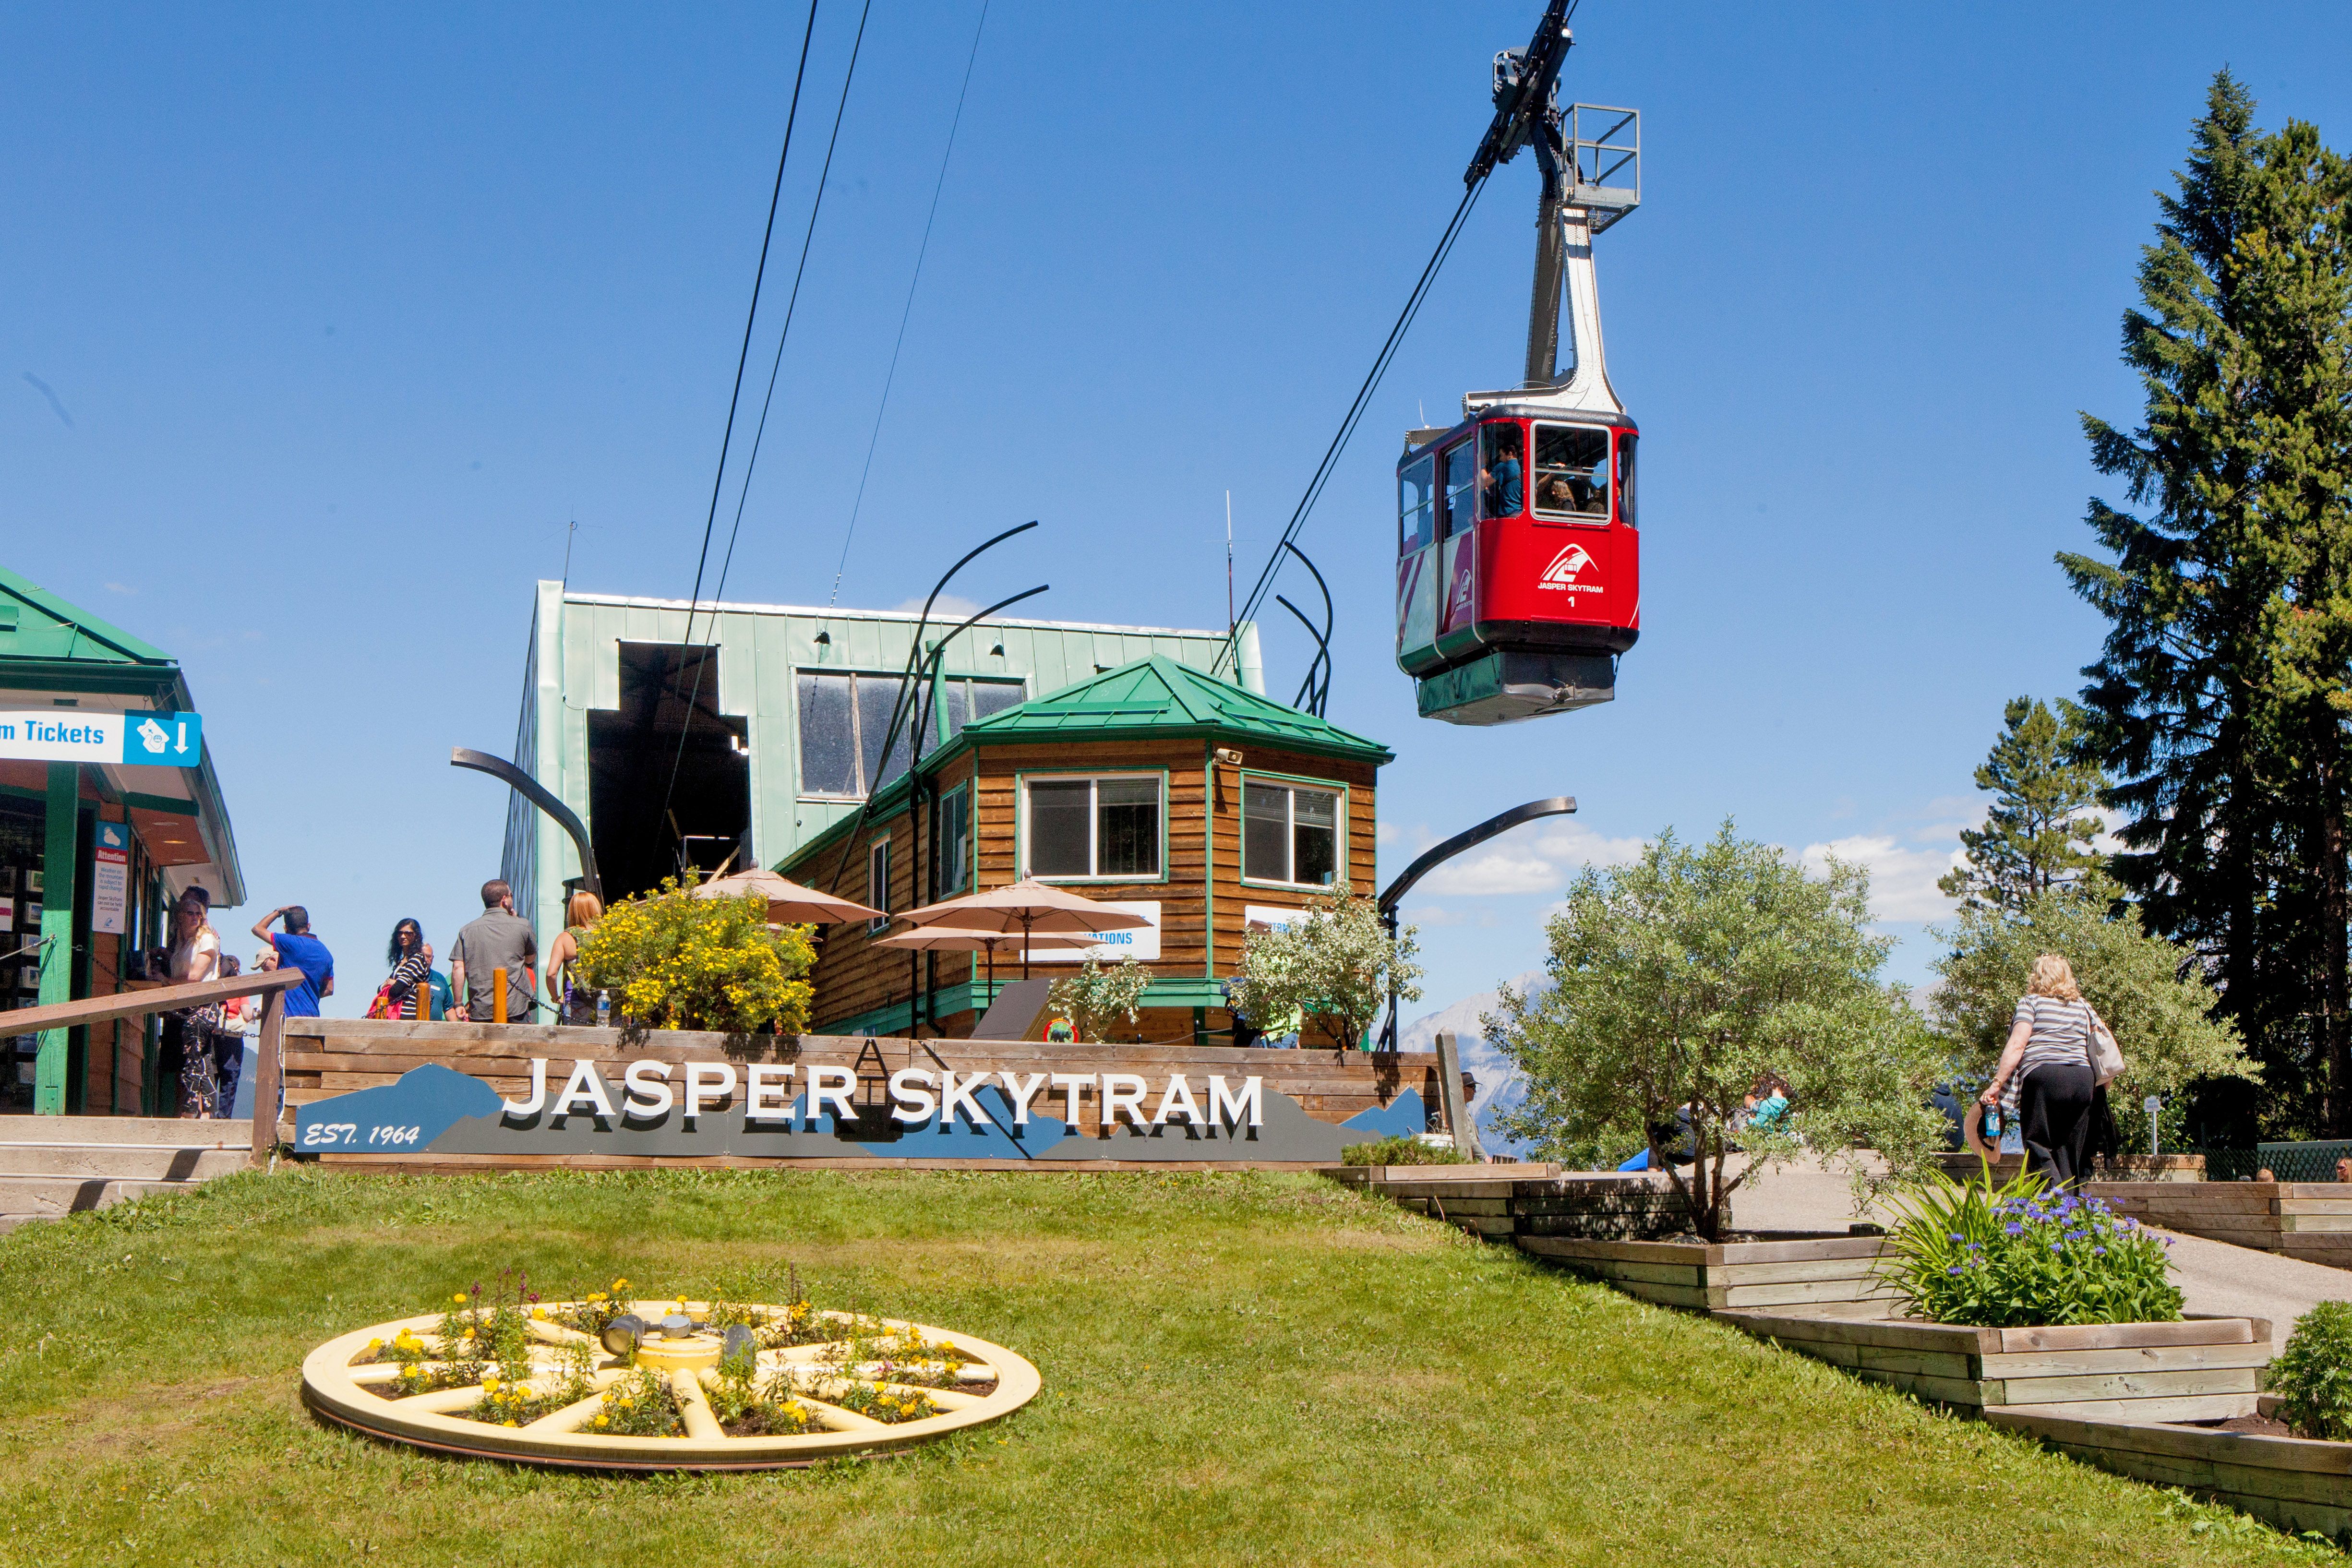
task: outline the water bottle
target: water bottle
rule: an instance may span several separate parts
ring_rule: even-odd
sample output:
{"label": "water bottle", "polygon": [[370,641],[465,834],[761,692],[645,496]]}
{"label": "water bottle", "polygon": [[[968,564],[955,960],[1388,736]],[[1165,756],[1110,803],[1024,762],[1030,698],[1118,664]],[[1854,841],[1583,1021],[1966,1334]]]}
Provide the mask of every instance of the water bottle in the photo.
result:
{"label": "water bottle", "polygon": [[2002,1126],[2000,1112],[1997,1106],[1984,1107],[1983,1136],[1987,1142],[1997,1145],[2001,1135]]}
{"label": "water bottle", "polygon": [[608,990],[600,990],[597,995],[596,1010],[596,1019],[597,1027],[605,1028],[610,1026],[610,1018],[611,1009]]}

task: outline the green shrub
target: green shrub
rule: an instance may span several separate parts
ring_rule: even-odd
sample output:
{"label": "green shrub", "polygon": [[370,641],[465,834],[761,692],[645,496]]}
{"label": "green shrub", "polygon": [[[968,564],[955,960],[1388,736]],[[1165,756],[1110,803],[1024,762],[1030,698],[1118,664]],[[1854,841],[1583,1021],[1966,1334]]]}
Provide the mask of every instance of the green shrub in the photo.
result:
{"label": "green shrub", "polygon": [[1889,1229],[1880,1268],[1918,1316],[1941,1323],[1997,1327],[2179,1321],[2184,1295],[2169,1280],[2168,1241],[2110,1210],[2103,1200],[2047,1193],[2038,1176],[2022,1175],[1997,1190],[1987,1181],[1958,1186],[1939,1175],[1905,1186],[1892,1206],[1900,1218]]}
{"label": "green shrub", "polygon": [[2299,1319],[2286,1346],[2269,1369],[2270,1387],[2282,1402],[2279,1413],[2302,1437],[2338,1441],[2352,1440],[2352,1301],[2323,1301]]}
{"label": "green shrub", "polygon": [[1342,1147],[1341,1163],[1347,1166],[1427,1166],[1471,1163],[1470,1157],[1451,1145],[1438,1145],[1425,1143],[1416,1137],[1402,1135]]}

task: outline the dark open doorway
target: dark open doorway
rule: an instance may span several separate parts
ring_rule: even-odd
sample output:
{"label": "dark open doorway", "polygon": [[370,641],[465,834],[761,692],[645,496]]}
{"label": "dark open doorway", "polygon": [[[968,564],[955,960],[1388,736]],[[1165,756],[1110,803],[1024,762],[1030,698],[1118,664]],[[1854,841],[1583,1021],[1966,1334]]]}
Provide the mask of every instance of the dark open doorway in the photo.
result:
{"label": "dark open doorway", "polygon": [[730,872],[753,864],[746,723],[719,713],[719,672],[717,648],[620,643],[618,708],[588,712],[590,834],[609,901],[649,891],[690,863],[708,875],[733,856]]}

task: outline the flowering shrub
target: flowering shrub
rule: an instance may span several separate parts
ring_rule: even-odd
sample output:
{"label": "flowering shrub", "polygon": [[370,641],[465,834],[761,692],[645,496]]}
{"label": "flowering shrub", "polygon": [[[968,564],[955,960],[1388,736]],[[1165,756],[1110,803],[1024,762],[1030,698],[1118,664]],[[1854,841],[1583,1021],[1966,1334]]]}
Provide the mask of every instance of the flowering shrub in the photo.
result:
{"label": "flowering shrub", "polygon": [[608,1435],[680,1436],[684,1429],[674,1392],[665,1374],[647,1367],[617,1381],[605,1390],[598,1412],[580,1429],[583,1432]]}
{"label": "flowering shrub", "polygon": [[502,1378],[497,1373],[485,1373],[479,1380],[485,1395],[477,1405],[450,1414],[467,1419],[512,1427],[525,1427],[543,1416],[588,1398],[593,1393],[593,1354],[585,1344],[569,1343],[558,1349],[562,1370],[551,1375],[534,1375],[514,1379]]}
{"label": "flowering shrub", "polygon": [[1338,1050],[1356,1049],[1386,1006],[1391,984],[1404,1002],[1420,999],[1417,929],[1409,925],[1391,938],[1372,898],[1350,894],[1348,883],[1340,883],[1314,908],[1280,931],[1252,931],[1245,936],[1241,971],[1231,983],[1230,994],[1253,1023],[1270,1029],[1295,1011],[1321,1019]]}
{"label": "flowering shrub", "polygon": [[2269,1386],[2281,1399],[2279,1414],[2302,1437],[2338,1441],[2352,1440],[2352,1301],[2322,1301],[2299,1320],[2281,1355],[2269,1367]]}
{"label": "flowering shrub", "polygon": [[572,1305],[558,1310],[550,1320],[598,1339],[613,1319],[631,1311],[634,1303],[622,1293],[630,1283],[625,1277],[614,1279],[609,1289],[588,1291]]}
{"label": "flowering shrub", "polygon": [[1888,1231],[1880,1268],[1918,1316],[1942,1323],[1994,1327],[2179,1321],[2184,1295],[2169,1280],[2168,1241],[2111,1212],[2105,1201],[2046,1192],[2040,1176],[2022,1175],[1999,1189],[1982,1182],[1958,1186],[1939,1176],[1907,1186],[1893,1205],[1900,1218]]}
{"label": "flowering shrub", "polygon": [[780,1033],[796,1033],[805,1027],[813,989],[805,978],[815,959],[805,926],[769,927],[765,899],[755,894],[738,898],[698,898],[672,877],[654,894],[620,903],[579,938],[579,966],[588,988],[613,990],[621,1015],[635,1026],[747,1033],[772,1027]]}

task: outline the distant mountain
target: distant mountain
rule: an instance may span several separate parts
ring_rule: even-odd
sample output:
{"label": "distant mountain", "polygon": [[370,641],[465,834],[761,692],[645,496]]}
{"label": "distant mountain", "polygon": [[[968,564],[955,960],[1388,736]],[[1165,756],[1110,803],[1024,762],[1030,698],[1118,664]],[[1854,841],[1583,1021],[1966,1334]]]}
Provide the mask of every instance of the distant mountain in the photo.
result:
{"label": "distant mountain", "polygon": [[[1475,1078],[1478,1090],[1471,1107],[1481,1142],[1489,1153],[1527,1155],[1526,1145],[1494,1130],[1494,1117],[1517,1106],[1525,1096],[1524,1082],[1515,1067],[1484,1037],[1480,1018],[1500,1007],[1501,994],[1498,988],[1466,997],[1400,1028],[1399,1045],[1404,1051],[1434,1051],[1439,1031],[1454,1033],[1463,1065]],[[1546,988],[1541,971],[1529,971],[1506,983],[1510,989],[1523,995],[1533,995]]]}

